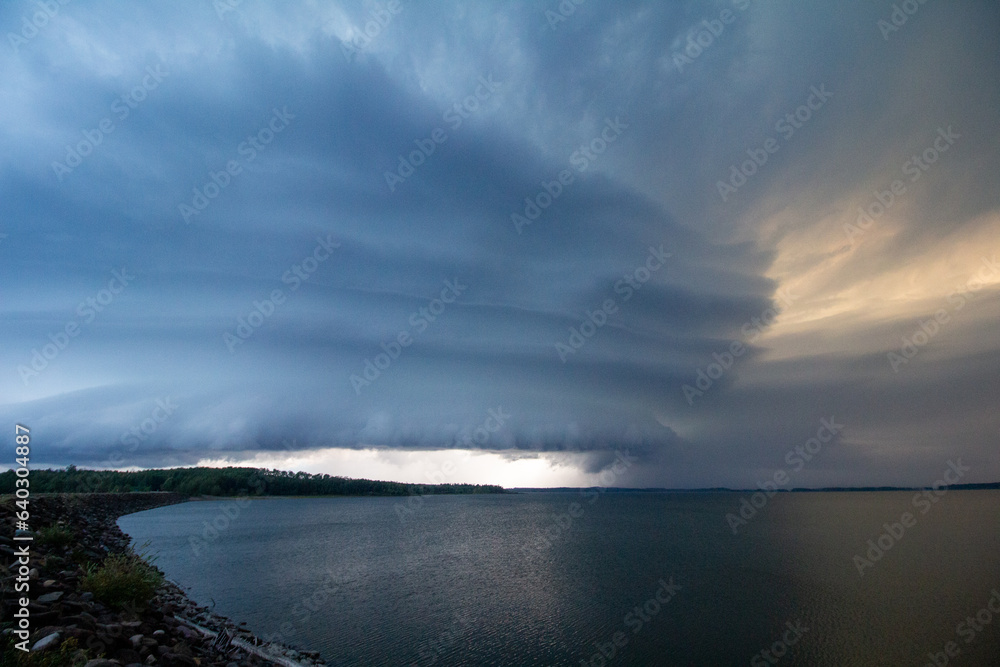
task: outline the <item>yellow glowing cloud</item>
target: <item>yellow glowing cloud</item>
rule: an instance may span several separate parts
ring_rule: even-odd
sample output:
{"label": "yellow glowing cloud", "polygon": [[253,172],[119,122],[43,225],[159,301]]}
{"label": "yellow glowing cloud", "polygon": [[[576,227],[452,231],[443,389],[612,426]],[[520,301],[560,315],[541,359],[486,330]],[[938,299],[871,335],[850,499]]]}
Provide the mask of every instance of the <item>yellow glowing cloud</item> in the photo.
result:
{"label": "yellow glowing cloud", "polygon": [[904,201],[857,233],[858,199],[851,197],[852,202],[813,218],[812,224],[802,224],[807,214],[798,208],[783,210],[765,223],[762,228],[781,238],[776,242],[777,256],[769,274],[786,293],[795,296],[762,340],[771,341],[793,334],[822,330],[832,335],[839,329],[846,330],[934,312],[951,293],[972,287],[987,290],[1000,284],[1000,273],[995,262],[1000,253],[1000,212],[991,212],[965,224],[962,235],[933,242],[922,241],[907,248],[901,241],[907,213]]}

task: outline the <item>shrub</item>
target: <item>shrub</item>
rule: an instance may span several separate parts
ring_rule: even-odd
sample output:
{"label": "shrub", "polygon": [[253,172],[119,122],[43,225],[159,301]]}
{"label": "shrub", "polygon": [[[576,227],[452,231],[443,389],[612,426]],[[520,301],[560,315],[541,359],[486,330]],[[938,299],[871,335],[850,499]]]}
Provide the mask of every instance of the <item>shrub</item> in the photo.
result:
{"label": "shrub", "polygon": [[92,592],[98,600],[115,609],[121,609],[127,605],[144,605],[150,601],[163,582],[163,576],[153,565],[140,555],[127,553],[108,556],[100,566],[89,565],[81,584],[82,590]]}
{"label": "shrub", "polygon": [[68,527],[55,524],[38,531],[38,541],[43,544],[58,547],[63,547],[73,542],[75,537],[73,532]]}

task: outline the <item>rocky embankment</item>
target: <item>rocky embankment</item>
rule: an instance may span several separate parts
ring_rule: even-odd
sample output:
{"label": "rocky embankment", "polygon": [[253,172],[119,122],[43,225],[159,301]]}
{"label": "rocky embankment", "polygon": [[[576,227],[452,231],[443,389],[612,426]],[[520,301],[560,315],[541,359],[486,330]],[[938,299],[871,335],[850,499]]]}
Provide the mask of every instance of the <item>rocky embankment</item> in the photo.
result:
{"label": "rocky embankment", "polygon": [[[191,602],[177,586],[165,581],[147,604],[127,604],[120,610],[107,605],[81,587],[88,564],[99,564],[111,554],[130,553],[129,539],[118,527],[115,519],[124,514],[186,501],[186,497],[170,493],[130,493],[33,496],[30,500],[30,527],[34,530],[61,525],[61,535],[72,535],[72,540],[46,540],[36,533],[33,542],[15,541],[15,505],[9,496],[0,503],[0,561],[2,637],[0,665],[72,665],[82,667],[138,666],[142,665],[224,667],[247,665],[280,665],[285,667],[324,665],[318,654],[262,642],[240,626]],[[14,590],[20,566],[15,552],[30,543],[28,610],[30,619],[29,654],[13,648],[20,640],[9,623],[21,608],[19,599],[26,594]]]}

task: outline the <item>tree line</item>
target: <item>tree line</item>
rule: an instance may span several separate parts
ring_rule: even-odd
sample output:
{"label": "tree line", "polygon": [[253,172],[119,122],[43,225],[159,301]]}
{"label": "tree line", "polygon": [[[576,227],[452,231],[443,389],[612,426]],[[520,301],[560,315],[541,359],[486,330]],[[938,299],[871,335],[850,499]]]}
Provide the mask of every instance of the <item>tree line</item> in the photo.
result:
{"label": "tree line", "polygon": [[[172,492],[192,496],[227,496],[250,495],[295,496],[400,496],[420,494],[461,494],[504,493],[504,489],[498,485],[448,484],[425,485],[351,478],[328,475],[244,467],[155,469],[136,471],[93,470],[79,469],[71,465],[64,469],[32,470],[29,475],[31,493]],[[0,474],[0,493],[11,494],[15,492],[15,472],[10,470]]]}

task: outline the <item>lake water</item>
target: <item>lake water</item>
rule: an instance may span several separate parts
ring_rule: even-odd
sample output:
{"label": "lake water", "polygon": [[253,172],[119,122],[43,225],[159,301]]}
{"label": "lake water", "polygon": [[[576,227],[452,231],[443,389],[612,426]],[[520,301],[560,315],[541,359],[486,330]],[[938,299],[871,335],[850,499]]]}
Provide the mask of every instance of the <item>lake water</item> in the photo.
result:
{"label": "lake water", "polygon": [[739,513],[742,493],[532,493],[495,496],[429,496],[418,499],[380,498],[294,498],[198,502],[160,508],[122,517],[118,523],[139,545],[147,541],[168,577],[189,589],[190,597],[237,621],[246,621],[259,636],[280,635],[286,642],[321,652],[330,665],[922,665],[929,664],[1000,665],[1000,612],[1000,565],[1000,491],[952,491],[930,501],[912,492],[777,494],[734,532],[725,516]]}

